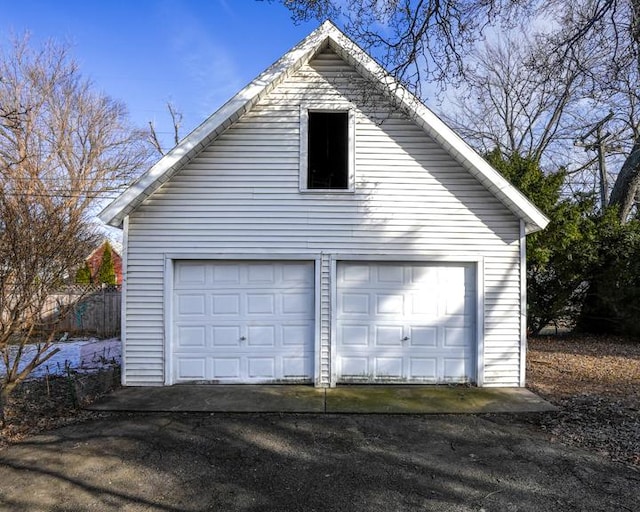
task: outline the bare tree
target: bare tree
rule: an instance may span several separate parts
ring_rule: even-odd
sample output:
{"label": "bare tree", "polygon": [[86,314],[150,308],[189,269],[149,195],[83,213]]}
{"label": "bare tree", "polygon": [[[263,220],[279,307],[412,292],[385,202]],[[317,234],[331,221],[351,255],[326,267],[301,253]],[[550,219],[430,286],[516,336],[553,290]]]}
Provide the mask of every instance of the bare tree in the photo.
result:
{"label": "bare tree", "polygon": [[70,57],[68,48],[51,42],[38,50],[31,49],[26,38],[14,41],[9,51],[0,54],[0,112],[13,112],[19,115],[4,116],[0,129],[0,171],[3,179],[11,186],[16,182],[30,182],[30,193],[64,200],[64,208],[85,211],[98,199],[107,194],[113,194],[132,179],[148,160],[149,152],[143,131],[133,129],[129,123],[127,111],[124,105],[95,90],[90,82],[82,78],[77,65]]}
{"label": "bare tree", "polygon": [[[51,344],[56,332],[42,333],[38,322],[44,299],[82,262],[95,238],[89,217],[96,202],[113,194],[146,165],[150,152],[144,131],[132,129],[123,105],[94,90],[89,82],[83,79],[67,48],[50,43],[39,50],[30,48],[27,37],[13,42],[9,50],[0,55],[0,355],[6,372],[0,381],[0,407],[15,387],[35,368],[51,357]],[[35,352],[24,349],[36,333],[40,342]]]}
{"label": "bare tree", "polygon": [[[167,102],[167,108],[171,118],[173,130],[173,143],[175,147],[180,141],[180,130],[182,125],[183,115],[171,102]],[[166,149],[163,147],[153,122],[149,120],[149,141],[153,148],[163,157],[166,153]]]}
{"label": "bare tree", "polygon": [[618,207],[618,214],[621,221],[626,221],[634,206],[636,196],[640,187],[640,147],[638,106],[640,99],[638,85],[640,78],[640,0],[584,0],[566,3],[559,0],[541,4],[540,12],[553,19],[558,28],[545,36],[549,51],[556,55],[558,62],[579,61],[574,50],[578,47],[585,47],[600,58],[596,62],[582,67],[582,72],[589,83],[588,91],[596,104],[608,105],[614,115],[606,128],[616,135],[614,139],[621,149],[622,158],[617,158],[618,171],[609,200],[610,205]]}
{"label": "bare tree", "polygon": [[[470,54],[464,84],[452,97],[442,114],[465,138],[484,154],[497,149],[507,157],[516,154],[535,160],[548,172],[555,172],[560,168],[567,172],[566,190],[571,193],[599,192],[601,206],[606,206],[609,201],[608,191],[610,178],[607,172],[606,159],[612,160],[624,149],[620,142],[629,136],[612,113],[613,103],[610,97],[592,94],[592,81],[582,72],[586,68],[593,68],[600,64],[601,54],[587,47],[574,47],[573,58],[558,63],[556,54],[548,53],[545,39],[519,30],[516,35],[508,34],[486,43]],[[632,106],[616,98],[617,107],[624,112],[633,112]]]}
{"label": "bare tree", "polygon": [[550,163],[546,166],[557,168],[566,164],[577,132],[585,126],[585,114],[590,111],[583,107],[581,89],[585,81],[577,65],[570,62],[560,67],[551,62],[543,47],[521,33],[515,38],[511,36],[486,43],[471,54],[474,64],[467,67],[464,84],[455,95],[452,102],[454,109],[445,111],[444,115],[464,137],[485,153],[497,148],[507,156],[516,153],[540,162],[544,159]]}
{"label": "bare tree", "polygon": [[[29,376],[32,371],[53,356],[58,350],[51,347],[57,336],[55,323],[42,323],[41,316],[46,297],[67,279],[70,270],[82,261],[98,238],[94,230],[84,219],[80,211],[66,211],[58,201],[42,200],[41,196],[32,194],[29,186],[17,181],[9,190],[0,190],[0,216],[2,224],[0,230],[0,345],[0,354],[4,371],[0,383],[0,424],[4,421],[4,404],[17,385]],[[62,320],[67,312],[63,306],[58,313],[58,319]],[[32,343],[31,351],[27,348]]]}
{"label": "bare tree", "polygon": [[625,74],[620,73],[615,82],[609,83],[607,87],[603,87],[603,103],[615,114],[607,128],[613,136],[608,142],[606,147],[620,168],[609,197],[609,204],[617,206],[619,218],[623,221],[627,219],[635,206],[640,192],[640,86],[640,70],[630,66]]}

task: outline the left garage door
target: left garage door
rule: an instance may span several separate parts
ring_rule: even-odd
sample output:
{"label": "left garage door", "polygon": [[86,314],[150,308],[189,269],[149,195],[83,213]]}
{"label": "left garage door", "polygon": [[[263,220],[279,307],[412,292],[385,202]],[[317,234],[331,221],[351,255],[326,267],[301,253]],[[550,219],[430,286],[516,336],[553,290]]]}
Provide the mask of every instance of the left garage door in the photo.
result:
{"label": "left garage door", "polygon": [[313,378],[314,316],[314,262],[228,261],[177,261],[174,268],[173,332],[172,374],[174,383],[200,381],[223,383],[309,382]]}

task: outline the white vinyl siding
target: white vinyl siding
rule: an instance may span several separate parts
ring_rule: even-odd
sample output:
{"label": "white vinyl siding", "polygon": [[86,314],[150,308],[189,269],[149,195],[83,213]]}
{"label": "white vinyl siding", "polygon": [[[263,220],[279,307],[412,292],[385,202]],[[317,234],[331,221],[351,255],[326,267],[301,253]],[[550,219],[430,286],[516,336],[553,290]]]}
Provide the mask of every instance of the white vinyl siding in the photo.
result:
{"label": "white vinyl siding", "polygon": [[[520,382],[520,243],[519,220],[407,116],[394,111],[353,70],[328,49],[279,85],[142,204],[129,218],[127,255],[126,364],[125,382],[130,385],[161,385],[164,381],[164,330],[165,258],[167,254],[242,254],[247,255],[308,254],[311,260],[321,254],[321,305],[320,382],[327,385],[330,374],[330,255],[382,254],[399,257],[408,256],[428,261],[430,257],[483,258],[484,270],[484,341],[484,385],[518,386]],[[333,102],[355,104],[355,190],[352,194],[326,193],[299,193],[299,131],[300,103],[310,105],[316,100],[323,105]]]}
{"label": "white vinyl siding", "polygon": [[330,281],[331,267],[331,262],[330,257],[326,254],[322,254],[321,260],[320,299],[320,353],[316,355],[319,359],[318,363],[320,368],[318,384],[325,384],[329,382],[331,369],[331,347],[329,342],[331,331],[331,285]]}

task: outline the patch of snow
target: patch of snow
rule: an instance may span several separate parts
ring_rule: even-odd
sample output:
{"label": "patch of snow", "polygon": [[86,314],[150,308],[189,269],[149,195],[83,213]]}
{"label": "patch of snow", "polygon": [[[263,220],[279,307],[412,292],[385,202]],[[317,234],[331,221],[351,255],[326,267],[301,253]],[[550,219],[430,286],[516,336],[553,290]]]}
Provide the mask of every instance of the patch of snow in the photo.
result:
{"label": "patch of snow", "polygon": [[103,367],[103,366],[116,363],[121,364],[121,340],[116,338],[104,340],[95,340],[80,346],[80,353],[79,368],[84,369],[94,369]]}
{"label": "patch of snow", "polygon": [[[73,339],[52,344],[51,349],[58,348],[58,352],[43,364],[38,367],[30,374],[29,378],[37,378],[49,375],[64,375],[67,368],[80,372],[92,371],[109,365],[121,363],[121,341],[117,338],[102,340],[94,338],[87,339]],[[31,359],[37,349],[36,345],[26,345],[18,368],[23,369]],[[11,347],[10,359],[15,355],[18,347]],[[0,376],[6,373],[4,365],[0,363]]]}

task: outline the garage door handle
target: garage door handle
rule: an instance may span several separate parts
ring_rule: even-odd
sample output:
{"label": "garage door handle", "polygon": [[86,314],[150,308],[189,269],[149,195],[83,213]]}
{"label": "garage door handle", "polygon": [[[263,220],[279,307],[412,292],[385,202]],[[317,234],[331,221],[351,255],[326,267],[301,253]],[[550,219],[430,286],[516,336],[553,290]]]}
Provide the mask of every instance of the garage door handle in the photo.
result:
{"label": "garage door handle", "polygon": [[402,338],[402,341],[408,341],[410,338],[407,336],[406,336]]}
{"label": "garage door handle", "polygon": [[246,337],[245,336],[241,336],[240,339],[240,341],[245,341],[246,339]]}

